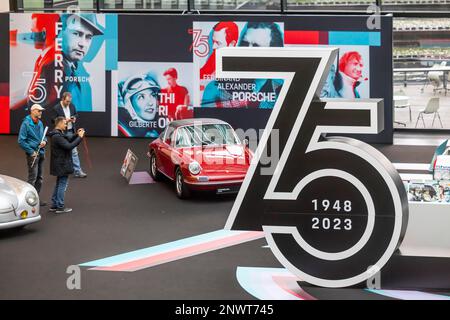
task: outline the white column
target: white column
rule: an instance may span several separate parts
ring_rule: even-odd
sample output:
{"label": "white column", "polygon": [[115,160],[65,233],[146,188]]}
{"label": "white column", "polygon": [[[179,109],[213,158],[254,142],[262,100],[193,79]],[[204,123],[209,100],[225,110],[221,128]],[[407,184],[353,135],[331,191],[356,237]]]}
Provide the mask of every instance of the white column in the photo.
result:
{"label": "white column", "polygon": [[2,0],[4,1],[0,1],[0,12],[8,12],[10,10],[9,5],[9,1],[7,0]]}

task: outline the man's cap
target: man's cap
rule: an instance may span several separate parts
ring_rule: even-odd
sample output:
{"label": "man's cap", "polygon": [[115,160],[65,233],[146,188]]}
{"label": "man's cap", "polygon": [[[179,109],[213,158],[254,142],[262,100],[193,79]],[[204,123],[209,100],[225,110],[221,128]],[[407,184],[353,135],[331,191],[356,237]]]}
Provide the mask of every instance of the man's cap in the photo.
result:
{"label": "man's cap", "polygon": [[104,35],[104,31],[102,27],[100,26],[99,25],[97,19],[96,14],[63,14],[62,19],[63,23],[67,24],[72,23],[78,19],[83,23],[87,25],[93,31],[94,35]]}
{"label": "man's cap", "polygon": [[41,110],[41,111],[45,110],[42,106],[38,104],[34,104],[30,109],[31,111],[36,110]]}

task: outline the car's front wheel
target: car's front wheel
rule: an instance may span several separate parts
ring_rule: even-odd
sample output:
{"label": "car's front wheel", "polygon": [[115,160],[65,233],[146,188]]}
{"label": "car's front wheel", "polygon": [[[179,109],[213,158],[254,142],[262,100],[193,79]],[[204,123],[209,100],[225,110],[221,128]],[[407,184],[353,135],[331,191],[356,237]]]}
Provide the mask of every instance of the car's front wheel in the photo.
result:
{"label": "car's front wheel", "polygon": [[181,199],[186,199],[190,197],[190,192],[189,188],[184,181],[184,178],[182,172],[180,168],[177,168],[175,176],[175,187],[177,196]]}
{"label": "car's front wheel", "polygon": [[150,158],[150,174],[153,180],[155,181],[159,181],[162,179],[162,175],[159,171],[157,167],[157,163],[156,154],[153,152],[152,151]]}

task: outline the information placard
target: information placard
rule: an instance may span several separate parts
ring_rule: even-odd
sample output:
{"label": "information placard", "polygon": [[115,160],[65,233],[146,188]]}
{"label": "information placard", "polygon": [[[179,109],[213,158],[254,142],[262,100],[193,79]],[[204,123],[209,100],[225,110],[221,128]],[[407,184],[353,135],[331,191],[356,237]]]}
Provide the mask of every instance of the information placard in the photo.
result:
{"label": "information placard", "polygon": [[129,182],[133,174],[136,167],[138,161],[138,157],[129,149],[128,150],[122,166],[121,171],[121,175]]}

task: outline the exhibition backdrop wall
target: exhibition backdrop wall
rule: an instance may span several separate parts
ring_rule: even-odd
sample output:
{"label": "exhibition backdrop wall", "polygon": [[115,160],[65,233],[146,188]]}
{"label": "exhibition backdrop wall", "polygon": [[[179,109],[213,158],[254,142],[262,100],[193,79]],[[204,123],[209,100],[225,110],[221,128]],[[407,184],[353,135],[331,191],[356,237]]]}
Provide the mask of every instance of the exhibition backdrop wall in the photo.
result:
{"label": "exhibition backdrop wall", "polygon": [[80,112],[80,125],[85,126],[90,134],[99,136],[156,137],[172,120],[194,117],[209,117],[220,118],[241,129],[263,129],[284,83],[278,79],[215,79],[215,57],[217,49],[223,47],[290,47],[310,45],[339,47],[339,54],[321,93],[322,98],[385,98],[385,130],[375,137],[360,137],[367,142],[392,143],[392,16],[381,16],[379,29],[368,29],[368,16],[274,16],[154,15],[105,14],[6,13],[0,16],[0,133],[18,133],[21,121],[32,104],[39,103],[48,109],[55,105],[63,92],[72,92],[74,103]]}

